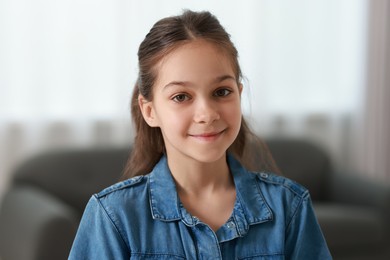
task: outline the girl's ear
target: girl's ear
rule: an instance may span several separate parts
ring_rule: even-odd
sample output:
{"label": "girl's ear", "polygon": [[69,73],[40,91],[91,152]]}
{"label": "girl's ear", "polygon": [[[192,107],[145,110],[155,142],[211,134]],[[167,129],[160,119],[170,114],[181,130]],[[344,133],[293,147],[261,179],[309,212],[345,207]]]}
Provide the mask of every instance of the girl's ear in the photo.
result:
{"label": "girl's ear", "polygon": [[239,92],[240,96],[241,96],[243,89],[243,84],[240,83],[238,87],[239,88]]}
{"label": "girl's ear", "polygon": [[149,126],[152,127],[158,127],[158,121],[156,117],[155,112],[152,101],[149,101],[144,98],[144,96],[140,95],[138,97],[138,103],[142,114],[144,119]]}

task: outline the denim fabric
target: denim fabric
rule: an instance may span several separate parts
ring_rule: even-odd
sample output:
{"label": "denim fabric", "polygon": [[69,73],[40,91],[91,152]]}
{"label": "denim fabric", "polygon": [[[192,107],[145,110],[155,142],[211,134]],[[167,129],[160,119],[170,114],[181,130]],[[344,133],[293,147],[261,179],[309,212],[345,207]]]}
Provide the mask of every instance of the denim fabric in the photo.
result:
{"label": "denim fabric", "polygon": [[301,260],[332,259],[314,213],[308,191],[298,184],[286,178],[266,173],[252,173],[245,170],[232,156],[228,155],[228,162],[236,187],[236,202],[230,219],[216,232],[186,211],[180,201],[165,157],[163,157],[150,174],[133,178],[114,185],[93,196],[86,207],[70,254],[69,259],[234,259],[297,259]]}

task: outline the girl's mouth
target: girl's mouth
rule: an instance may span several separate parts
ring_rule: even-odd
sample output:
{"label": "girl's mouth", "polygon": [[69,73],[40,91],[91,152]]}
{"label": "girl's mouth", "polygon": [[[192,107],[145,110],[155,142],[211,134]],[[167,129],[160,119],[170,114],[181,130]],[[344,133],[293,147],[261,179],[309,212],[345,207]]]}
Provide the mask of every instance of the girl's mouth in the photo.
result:
{"label": "girl's mouth", "polygon": [[188,135],[190,136],[197,139],[201,141],[213,141],[219,138],[225,131],[226,130],[221,130],[223,131],[215,132],[206,133],[196,134],[192,134]]}

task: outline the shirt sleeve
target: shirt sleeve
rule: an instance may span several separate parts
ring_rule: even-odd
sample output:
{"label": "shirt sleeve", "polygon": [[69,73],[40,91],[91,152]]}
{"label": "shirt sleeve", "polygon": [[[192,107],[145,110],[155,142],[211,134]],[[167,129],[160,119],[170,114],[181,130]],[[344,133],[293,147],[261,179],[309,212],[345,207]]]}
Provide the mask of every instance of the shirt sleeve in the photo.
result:
{"label": "shirt sleeve", "polygon": [[298,205],[287,228],[286,235],[286,259],[296,260],[300,259],[325,260],[332,259],[332,258],[314,212],[308,192]]}
{"label": "shirt sleeve", "polygon": [[130,259],[130,251],[123,238],[98,199],[94,195],[88,203],[83,215],[74,241],[70,253],[69,258],[70,260],[77,259]]}

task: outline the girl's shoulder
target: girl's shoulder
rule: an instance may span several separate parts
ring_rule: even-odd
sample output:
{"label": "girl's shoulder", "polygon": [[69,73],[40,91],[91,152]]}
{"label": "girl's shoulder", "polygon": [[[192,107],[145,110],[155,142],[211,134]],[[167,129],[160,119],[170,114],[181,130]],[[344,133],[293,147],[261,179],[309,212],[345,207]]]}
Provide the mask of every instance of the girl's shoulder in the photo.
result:
{"label": "girl's shoulder", "polygon": [[137,176],[129,179],[118,182],[104,189],[95,195],[98,197],[103,197],[108,195],[111,193],[120,192],[120,191],[133,188],[133,187],[141,185],[146,183],[145,182],[147,177],[144,175],[140,175],[142,176]]}
{"label": "girl's shoulder", "polygon": [[[87,208],[93,212],[103,212],[119,228],[124,228],[123,223],[127,223],[128,221],[143,217],[150,211],[149,204],[148,175],[143,176],[138,176],[117,183],[112,185],[93,195],[88,203]],[[131,209],[131,211],[127,211],[124,209]]]}
{"label": "girl's shoulder", "polygon": [[257,178],[259,182],[263,192],[272,191],[278,191],[282,193],[290,193],[295,196],[303,198],[309,197],[309,192],[307,188],[295,181],[286,177],[272,173],[264,172],[253,172],[259,178]]}
{"label": "girl's shoulder", "polygon": [[146,188],[147,181],[148,177],[147,175],[141,175],[143,176],[138,176],[121,181],[110,186],[102,190],[94,195],[97,199],[101,199],[111,197],[120,197],[126,194],[126,195],[131,196],[131,193],[135,195],[140,193],[140,192]]}

